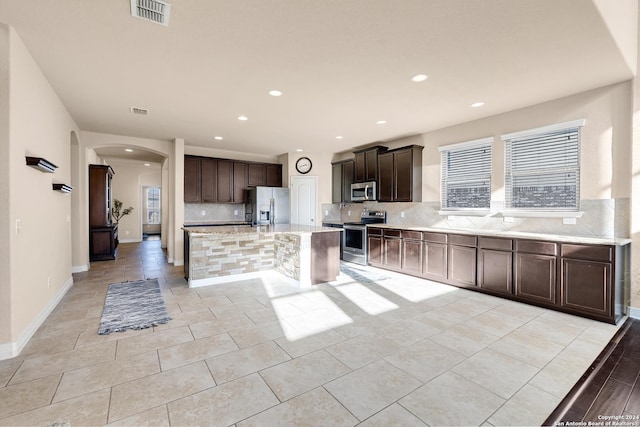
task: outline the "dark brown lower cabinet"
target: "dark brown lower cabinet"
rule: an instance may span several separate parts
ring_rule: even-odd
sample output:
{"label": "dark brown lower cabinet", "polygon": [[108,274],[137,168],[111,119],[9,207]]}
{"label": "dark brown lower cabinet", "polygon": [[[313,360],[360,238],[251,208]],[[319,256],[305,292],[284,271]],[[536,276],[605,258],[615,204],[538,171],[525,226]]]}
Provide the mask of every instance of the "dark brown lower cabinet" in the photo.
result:
{"label": "dark brown lower cabinet", "polygon": [[476,256],[477,249],[473,247],[450,245],[448,252],[448,275],[449,283],[460,286],[476,286]]}
{"label": "dark brown lower cabinet", "polygon": [[611,302],[611,285],[612,267],[611,263],[569,259],[563,258],[561,269],[562,292],[561,307],[576,310],[583,313],[588,313],[599,316],[611,317],[613,308]]}
{"label": "dark brown lower cabinet", "polygon": [[422,252],[423,248],[423,244],[421,240],[406,239],[402,239],[402,253],[401,257],[402,261],[402,271],[414,275],[418,275],[422,274],[423,266],[422,268],[423,256]]}
{"label": "dark brown lower cabinet", "polygon": [[369,264],[391,270],[509,298],[520,302],[529,303],[614,324],[624,316],[626,308],[629,304],[630,245],[574,244],[540,240],[515,239],[413,230],[378,228],[368,227]]}
{"label": "dark brown lower cabinet", "polygon": [[383,232],[383,266],[395,269],[400,269],[402,264],[401,258],[402,250],[402,240],[400,237],[400,230],[389,230],[385,229]]}
{"label": "dark brown lower cabinet", "polygon": [[383,246],[382,233],[382,229],[369,229],[367,235],[368,233],[368,263],[374,266],[382,267],[382,262],[383,258],[382,256]]}
{"label": "dark brown lower cabinet", "polygon": [[424,258],[423,263],[423,269],[422,273],[425,278],[433,279],[439,281],[445,281],[447,278],[447,258],[448,252],[446,243],[423,242],[423,254]]}
{"label": "dark brown lower cabinet", "polygon": [[478,272],[477,285],[482,289],[503,294],[512,294],[513,262],[513,240],[509,239],[480,236],[478,239]]}
{"label": "dark brown lower cabinet", "polygon": [[508,294],[512,294],[512,272],[513,256],[512,252],[502,251],[487,249],[479,249],[478,254],[478,286],[483,289],[494,292]]}
{"label": "dark brown lower cabinet", "polygon": [[90,230],[90,261],[115,260],[117,256],[118,246],[118,226],[106,226],[104,227],[92,227]]}
{"label": "dark brown lower cabinet", "polygon": [[556,256],[539,254],[525,253],[516,253],[515,257],[515,287],[514,294],[521,298],[532,302],[555,305],[557,301],[556,292],[556,271],[557,265]]}

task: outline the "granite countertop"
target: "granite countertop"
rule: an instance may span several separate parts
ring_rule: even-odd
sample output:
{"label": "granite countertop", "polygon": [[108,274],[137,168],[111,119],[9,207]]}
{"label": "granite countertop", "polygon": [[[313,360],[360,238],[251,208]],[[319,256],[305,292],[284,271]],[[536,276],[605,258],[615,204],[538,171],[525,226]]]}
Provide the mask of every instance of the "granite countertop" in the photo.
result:
{"label": "granite countertop", "polygon": [[191,235],[197,234],[202,235],[229,234],[235,234],[278,233],[294,233],[298,234],[324,232],[341,232],[338,229],[329,227],[309,226],[305,225],[289,224],[261,225],[249,226],[251,225],[243,225],[215,226],[199,226],[201,227],[186,226],[182,228]]}
{"label": "granite countertop", "polygon": [[213,226],[220,226],[241,225],[249,225],[249,222],[245,221],[185,221],[183,225],[185,227],[190,227]]}
{"label": "granite countertop", "polygon": [[429,227],[410,226],[387,224],[373,224],[368,227],[410,230],[454,234],[474,235],[486,237],[494,237],[513,238],[550,241],[568,243],[602,245],[624,245],[632,243],[630,238],[598,238],[574,236],[526,232],[466,229],[449,229]]}

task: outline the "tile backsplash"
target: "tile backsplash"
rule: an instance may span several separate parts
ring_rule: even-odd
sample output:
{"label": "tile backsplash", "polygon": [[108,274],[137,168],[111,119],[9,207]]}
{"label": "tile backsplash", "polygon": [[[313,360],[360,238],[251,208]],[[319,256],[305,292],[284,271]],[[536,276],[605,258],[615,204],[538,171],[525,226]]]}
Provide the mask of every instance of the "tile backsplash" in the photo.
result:
{"label": "tile backsplash", "polygon": [[215,221],[245,221],[245,206],[242,204],[230,204],[208,203],[195,203],[193,204],[185,204],[184,213],[184,223]]}
{"label": "tile backsplash", "polygon": [[372,202],[322,205],[323,221],[358,221],[363,209],[376,210],[385,210],[387,214],[387,223],[402,226],[418,226],[448,229],[470,229],[543,233],[573,236],[609,238],[630,236],[630,199],[626,198],[608,199],[580,200],[580,211],[584,213],[580,218],[576,218],[576,224],[563,224],[563,218],[528,218],[512,217],[508,223],[500,213],[492,213],[485,216],[441,216],[438,212],[440,208],[440,202],[404,203],[384,203]]}

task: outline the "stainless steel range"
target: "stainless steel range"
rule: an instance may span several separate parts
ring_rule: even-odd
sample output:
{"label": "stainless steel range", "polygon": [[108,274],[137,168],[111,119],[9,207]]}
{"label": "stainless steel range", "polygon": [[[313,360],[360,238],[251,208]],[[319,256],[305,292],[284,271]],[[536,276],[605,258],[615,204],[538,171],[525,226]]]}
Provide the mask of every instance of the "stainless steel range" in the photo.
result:
{"label": "stainless steel range", "polygon": [[358,222],[345,222],[343,227],[342,240],[342,246],[343,260],[363,265],[367,265],[367,237],[366,224],[377,224],[386,223],[386,211],[369,211],[365,209],[362,211],[361,220]]}

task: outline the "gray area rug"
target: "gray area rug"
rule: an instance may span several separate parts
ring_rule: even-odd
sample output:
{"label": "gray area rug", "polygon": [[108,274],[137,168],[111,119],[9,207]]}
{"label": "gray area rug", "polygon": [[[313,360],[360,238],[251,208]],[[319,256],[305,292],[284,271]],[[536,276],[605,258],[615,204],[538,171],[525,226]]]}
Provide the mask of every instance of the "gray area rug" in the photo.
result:
{"label": "gray area rug", "polygon": [[348,266],[344,263],[341,263],[340,268],[341,273],[342,273],[361,283],[373,283],[377,281],[384,280],[388,279],[388,277],[369,270],[358,268],[359,267]]}
{"label": "gray area rug", "polygon": [[104,335],[114,332],[120,332],[130,329],[143,329],[166,323],[170,320],[160,289],[157,279],[110,284],[106,296],[101,322],[97,334]]}

